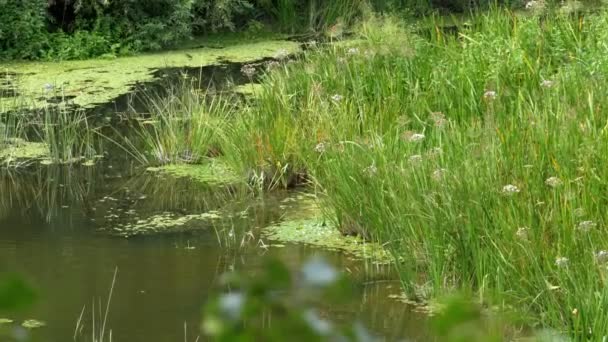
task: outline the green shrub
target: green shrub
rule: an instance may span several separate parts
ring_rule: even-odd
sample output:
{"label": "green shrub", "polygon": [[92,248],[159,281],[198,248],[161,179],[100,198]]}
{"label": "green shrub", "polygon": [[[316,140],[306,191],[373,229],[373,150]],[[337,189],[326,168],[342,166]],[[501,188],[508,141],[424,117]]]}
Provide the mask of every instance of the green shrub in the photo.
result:
{"label": "green shrub", "polygon": [[46,28],[46,16],[47,0],[30,0],[26,1],[18,0],[0,0],[0,59],[6,58],[33,59],[40,58],[48,45],[48,38]]}

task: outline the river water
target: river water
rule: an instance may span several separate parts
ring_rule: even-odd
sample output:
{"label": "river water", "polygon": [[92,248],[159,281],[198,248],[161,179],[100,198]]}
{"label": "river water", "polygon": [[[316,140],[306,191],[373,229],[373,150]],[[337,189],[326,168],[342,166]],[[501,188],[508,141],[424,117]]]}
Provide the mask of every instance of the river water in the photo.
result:
{"label": "river water", "polygon": [[[106,326],[112,330],[113,341],[185,341],[194,341],[199,334],[202,308],[217,286],[218,276],[233,270],[254,274],[269,256],[278,257],[295,271],[310,257],[320,256],[350,276],[361,291],[346,304],[321,308],[322,315],[335,322],[352,322],[358,319],[375,334],[387,340],[426,340],[425,319],[389,296],[399,294],[399,285],[388,266],[376,266],[348,255],[302,245],[262,248],[259,235],[260,228],[281,220],[286,211],[299,209],[285,205],[284,198],[301,196],[293,191],[255,197],[243,195],[242,191],[201,184],[192,180],[149,172],[128,162],[128,156],[114,150],[95,166],[50,166],[34,165],[17,170],[0,170],[0,269],[21,274],[41,295],[32,308],[14,313],[0,313],[0,318],[9,318],[18,323],[30,318],[42,321],[47,325],[30,331],[32,341],[61,342],[74,340],[76,326],[82,311],[77,341],[91,341],[94,307],[98,322],[100,306],[105,307],[114,272],[118,270]],[[177,229],[136,231],[128,234],[116,228],[131,222],[140,222],[159,216],[175,219],[217,210],[236,214],[216,221],[193,220]]]}

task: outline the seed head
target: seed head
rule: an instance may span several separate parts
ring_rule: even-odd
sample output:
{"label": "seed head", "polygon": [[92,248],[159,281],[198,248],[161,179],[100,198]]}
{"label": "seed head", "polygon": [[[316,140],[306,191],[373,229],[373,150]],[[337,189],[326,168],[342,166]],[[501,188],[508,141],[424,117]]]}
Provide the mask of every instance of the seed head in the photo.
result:
{"label": "seed head", "polygon": [[554,81],[550,80],[543,80],[540,84],[541,87],[545,88],[549,88],[553,87],[554,83]]}
{"label": "seed head", "polygon": [[560,268],[564,268],[568,266],[569,262],[569,259],[565,257],[557,257],[555,261],[556,266]]}
{"label": "seed head", "polygon": [[583,221],[578,224],[577,227],[581,232],[586,233],[590,231],[591,229],[596,227],[598,225],[594,222],[589,220],[585,221]]}
{"label": "seed head", "polygon": [[595,257],[596,261],[600,264],[606,263],[608,260],[608,251],[606,250],[599,250],[595,255]]}
{"label": "seed head", "polygon": [[447,171],[446,169],[440,168],[441,169],[437,169],[432,173],[431,178],[436,181],[441,181],[444,177]]}
{"label": "seed head", "polygon": [[557,177],[551,177],[547,179],[546,178],[545,184],[553,188],[554,188],[558,187],[562,185],[562,181]]}
{"label": "seed head", "polygon": [[314,149],[317,153],[324,153],[326,150],[326,144],[323,142],[321,142],[316,145]]}
{"label": "seed head", "polygon": [[516,235],[517,237],[523,240],[527,240],[528,238],[529,232],[529,228],[525,227],[521,227],[517,229]]}
{"label": "seed head", "polygon": [[586,213],[584,208],[579,208],[581,207],[574,209],[573,213],[575,217],[581,217],[585,216]]}
{"label": "seed head", "polygon": [[336,102],[340,102],[343,98],[343,96],[338,94],[336,94],[332,96],[331,99]]}
{"label": "seed head", "polygon": [[413,164],[417,164],[421,162],[422,162],[422,156],[420,155],[413,155],[409,157],[409,162]]}
{"label": "seed head", "polygon": [[486,90],[484,94],[484,98],[488,100],[492,100],[496,99],[497,95],[496,91],[490,90]]}
{"label": "seed head", "polygon": [[376,175],[378,171],[377,167],[375,166],[375,162],[370,165],[371,166],[366,167],[363,171],[367,176],[372,177]]}
{"label": "seed head", "polygon": [[409,137],[409,141],[412,142],[418,142],[424,140],[425,136],[424,134],[418,133],[414,133]]}
{"label": "seed head", "polygon": [[250,64],[246,64],[241,68],[241,72],[246,76],[250,78],[254,76],[256,72],[256,70],[254,66]]}
{"label": "seed head", "polygon": [[280,66],[280,63],[276,61],[272,60],[274,61],[268,61],[266,64],[266,66],[267,70],[271,70]]}
{"label": "seed head", "polygon": [[503,186],[502,191],[502,193],[508,195],[512,195],[520,192],[520,190],[517,186],[510,184]]}
{"label": "seed head", "polygon": [[430,116],[432,120],[433,120],[436,127],[444,127],[447,122],[447,121],[444,114],[441,112],[432,112]]}

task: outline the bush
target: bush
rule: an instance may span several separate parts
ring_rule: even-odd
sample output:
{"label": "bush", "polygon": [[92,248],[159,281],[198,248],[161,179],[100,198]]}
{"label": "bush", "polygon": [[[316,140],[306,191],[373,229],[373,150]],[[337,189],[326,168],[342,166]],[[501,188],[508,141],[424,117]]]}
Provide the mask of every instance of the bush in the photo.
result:
{"label": "bush", "polygon": [[46,11],[47,5],[46,0],[0,0],[0,42],[0,58],[35,59],[41,57],[45,49],[48,45],[48,37],[46,27]]}

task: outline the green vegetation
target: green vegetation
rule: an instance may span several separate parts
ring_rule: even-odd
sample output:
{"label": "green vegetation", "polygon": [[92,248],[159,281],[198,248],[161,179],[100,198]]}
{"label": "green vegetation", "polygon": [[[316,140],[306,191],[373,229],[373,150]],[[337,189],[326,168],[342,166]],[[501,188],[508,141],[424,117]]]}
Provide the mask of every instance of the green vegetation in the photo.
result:
{"label": "green vegetation", "polygon": [[55,163],[70,164],[86,159],[90,162],[97,157],[96,152],[99,148],[97,129],[90,127],[86,113],[82,111],[73,111],[62,106],[52,107],[47,106],[41,111],[28,115],[12,112],[5,113],[0,118],[0,163],[12,166],[22,166],[37,160],[46,165]]}
{"label": "green vegetation", "polygon": [[155,80],[154,71],[165,68],[173,68],[202,67],[219,63],[223,61],[238,62],[246,62],[275,56],[279,52],[291,54],[300,50],[296,42],[272,39],[281,37],[274,36],[257,39],[232,38],[222,42],[222,49],[206,46],[182,50],[111,59],[101,59],[82,61],[48,62],[13,62],[3,63],[0,78],[4,77],[11,86],[10,90],[19,93],[18,97],[3,96],[6,91],[4,86],[0,86],[0,113],[17,108],[44,108],[58,98],[84,108],[91,108],[111,101],[130,92],[136,84]]}
{"label": "green vegetation", "polygon": [[520,16],[498,9],[475,16],[454,35],[436,30],[429,39],[421,38],[396,22],[371,20],[359,28],[364,42],[351,47],[331,47],[310,52],[298,62],[285,65],[267,75],[258,96],[229,125],[223,152],[234,170],[261,176],[265,187],[311,184],[324,194],[332,220],[344,233],[356,234],[385,245],[395,257],[407,296],[420,302],[461,288],[475,295],[480,303],[504,311],[516,306],[532,327],[554,327],[578,340],[602,338],[608,319],[601,309],[608,301],[605,283],[608,242],[605,235],[608,140],[608,123],[605,118],[606,51],[600,43],[608,30],[605,11],[580,17],[560,12]]}
{"label": "green vegetation", "polygon": [[[491,332],[493,340],[520,335],[515,330],[551,329],[576,341],[605,339],[608,316],[604,309],[608,304],[608,239],[606,235],[608,220],[608,126],[606,104],[608,100],[608,47],[608,10],[582,14],[580,3],[529,2],[521,14],[496,6],[444,28],[444,20],[431,16],[423,24],[410,26],[396,16],[371,15],[360,1],[316,2],[254,2],[234,0],[219,8],[204,2],[175,2],[169,21],[196,12],[207,18],[182,31],[238,28],[235,12],[244,15],[269,6],[261,18],[271,17],[283,31],[296,32],[303,27],[324,32],[328,42],[313,43],[292,62],[285,58],[300,49],[297,43],[282,41],[253,42],[245,45],[177,51],[161,54],[61,64],[11,63],[6,78],[19,77],[15,91],[35,98],[32,108],[47,100],[35,95],[49,77],[60,84],[61,96],[74,96],[73,103],[86,107],[128,92],[134,82],[153,79],[152,70],[164,66],[197,66],[215,63],[220,58],[244,62],[241,71],[253,84],[233,89],[248,96],[226,95],[192,84],[145,98],[147,111],[128,118],[130,135],[105,137],[149,170],[225,188],[248,182],[254,192],[305,187],[321,199],[323,210],[298,207],[305,214],[287,211],[282,221],[266,228],[264,237],[274,240],[322,245],[384,260],[390,256],[409,302],[426,303],[456,292],[469,294],[467,303],[457,300],[441,312],[452,319],[437,322],[438,335],[450,340],[489,340],[488,335],[454,333],[452,323],[480,328],[481,312],[514,312],[526,320]],[[47,109],[33,119],[7,112],[0,126],[0,161],[47,156],[53,162],[69,163],[85,157],[91,161],[98,152],[99,129],[91,127],[86,114],[43,106]],[[266,330],[245,330],[241,315],[254,313],[265,305],[284,313],[295,323],[276,337],[298,331],[310,338],[320,334],[307,320],[256,284],[251,289],[240,284],[243,293],[226,295],[210,305],[206,333],[220,340],[249,337],[271,340]],[[114,226],[114,232],[123,236],[188,230],[224,217],[222,211],[207,208],[196,214],[162,213]],[[159,18],[143,23],[154,45],[126,50],[155,49],[189,33],[176,33],[160,38],[165,23]],[[89,8],[89,24],[111,19],[119,7]],[[422,10],[407,0],[374,3],[370,8]],[[269,272],[278,271],[279,282],[272,290],[294,287],[279,265],[270,265]],[[106,90],[84,92],[82,86],[92,78]],[[272,55],[279,58],[263,66],[244,63]],[[336,42],[350,26],[355,34],[352,40]],[[464,11],[468,5],[455,1],[446,7]],[[28,72],[42,66],[49,67],[46,73]],[[108,70],[127,71],[118,78]],[[127,43],[132,37],[118,34]],[[366,18],[355,25],[353,18]],[[79,36],[76,29],[69,39]]]}
{"label": "green vegetation", "polygon": [[[371,9],[378,11],[419,15],[433,13],[465,13],[473,10],[484,9],[496,4],[503,4],[516,8],[524,8],[525,0],[435,0],[431,1],[415,0],[336,0],[332,1],[308,0],[156,0],[152,3],[142,0],[126,1],[33,0],[29,1],[1,0],[0,5],[4,9],[0,15],[0,59],[35,59],[60,60],[93,58],[102,56],[110,58],[147,51],[155,51],[179,46],[194,37],[207,36],[216,32],[236,31],[255,34],[271,31],[280,31],[286,33],[325,33],[330,36],[341,35],[344,29]],[[543,0],[550,6],[564,2],[556,0]],[[600,0],[588,0],[584,2],[595,4]]]}
{"label": "green vegetation", "polygon": [[57,60],[93,58],[101,56],[110,58],[145,51],[152,51],[176,47],[196,36],[207,35],[220,31],[240,31],[255,35],[265,32],[272,28],[288,33],[307,31],[321,31],[339,23],[348,23],[361,12],[362,0],[342,0],[329,2],[316,0],[280,0],[276,1],[258,0],[157,0],[152,3],[142,0],[93,2],[70,0],[59,0],[55,1],[39,0],[32,1],[2,0],[0,4],[4,10],[0,15],[0,59],[48,59]]}

